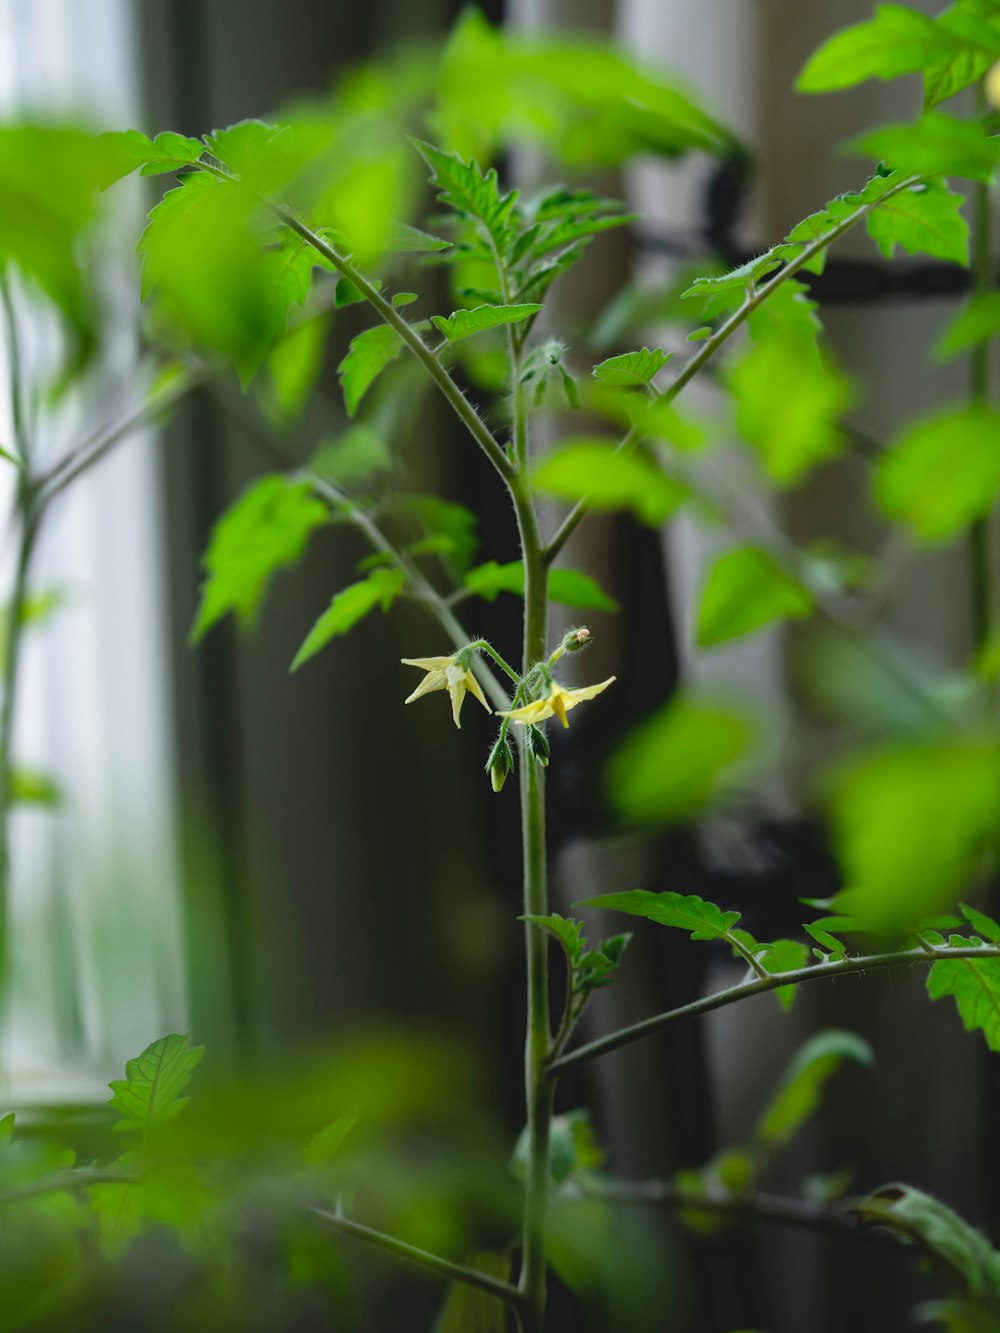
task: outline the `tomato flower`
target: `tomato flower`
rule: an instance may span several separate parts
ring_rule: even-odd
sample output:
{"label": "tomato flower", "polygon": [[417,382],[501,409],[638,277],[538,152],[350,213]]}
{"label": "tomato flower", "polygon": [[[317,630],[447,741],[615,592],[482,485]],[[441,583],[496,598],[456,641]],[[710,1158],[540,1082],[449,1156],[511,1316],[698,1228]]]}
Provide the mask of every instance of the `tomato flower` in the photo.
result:
{"label": "tomato flower", "polygon": [[408,704],[428,693],[438,690],[447,690],[451,699],[453,719],[456,727],[460,728],[460,712],[466,693],[471,693],[482,705],[488,713],[492,711],[487,703],[480,686],[470,668],[471,656],[460,653],[446,657],[435,657],[424,659],[401,659],[402,663],[420,668],[427,673],[418,686],[404,701]]}
{"label": "tomato flower", "polygon": [[499,715],[524,725],[536,723],[552,716],[558,717],[564,727],[569,727],[567,712],[582,702],[593,698],[607,688],[617,678],[613,676],[598,684],[579,688],[567,688],[555,681],[550,681],[549,692],[546,696]]}

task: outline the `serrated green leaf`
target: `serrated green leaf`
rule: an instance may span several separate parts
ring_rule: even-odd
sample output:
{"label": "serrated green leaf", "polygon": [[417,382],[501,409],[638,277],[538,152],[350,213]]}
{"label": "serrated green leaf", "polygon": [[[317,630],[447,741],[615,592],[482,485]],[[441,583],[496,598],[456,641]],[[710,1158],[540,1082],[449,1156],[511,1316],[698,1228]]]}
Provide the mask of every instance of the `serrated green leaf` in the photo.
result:
{"label": "serrated green leaf", "polygon": [[960,909],[963,915],[976,932],[976,933],[992,943],[1000,943],[1000,925],[992,918],[977,909],[966,904],[962,903]]}
{"label": "serrated green leaf", "polygon": [[365,579],[346,588],[334,596],[329,608],[319,619],[310,631],[292,662],[291,671],[295,671],[335,637],[345,634],[378,606],[386,613],[402,591],[405,581],[402,571],[395,569],[377,568]]}
{"label": "serrated green leaf", "polygon": [[506,245],[507,230],[518,195],[515,190],[501,195],[496,171],[493,167],[484,173],[474,161],[467,162],[455,154],[447,154],[427,143],[413,138],[411,141],[432,169],[431,184],[438,189],[438,199],[463,216],[481,225],[488,237],[502,251]]}
{"label": "serrated green leaf", "polygon": [[982,959],[944,959],[933,963],[927,978],[928,994],[933,1001],[947,996],[954,998],[965,1030],[982,1032],[987,1045],[992,1051],[1000,1052],[1000,959],[986,957]]}
{"label": "serrated green leaf", "polygon": [[203,563],[207,576],[191,638],[195,643],[227,613],[233,610],[244,629],[252,627],[272,575],[300,560],[312,531],[329,520],[327,509],[312,493],[310,482],[293,481],[283,475],[270,475],[252,484],[216,522]]}
{"label": "serrated green leaf", "polygon": [[126,1118],[113,1126],[118,1132],[144,1131],[168,1124],[185,1109],[190,1099],[179,1095],[189,1083],[192,1074],[204,1055],[204,1047],[192,1047],[188,1034],[169,1034],[154,1042],[137,1057],[126,1062],[126,1079],[112,1081],[109,1085],[113,1095],[108,1104]]}
{"label": "serrated green leaf", "polygon": [[835,33],[811,57],[798,77],[796,87],[799,92],[821,92],[850,87],[871,78],[886,80],[923,70],[948,58],[957,48],[957,41],[930,18],[898,4],[880,4],[874,18]]}
{"label": "serrated green leaf", "polygon": [[[756,951],[756,958],[766,971],[773,974],[798,970],[807,964],[809,957],[809,947],[800,940],[782,939],[766,945],[762,951]],[[776,989],[775,994],[782,1007],[787,1010],[791,1008],[796,994],[796,986],[793,984]]]}
{"label": "serrated green leaf", "polygon": [[452,242],[432,235],[407,224],[396,223],[390,231],[388,248],[399,253],[423,253],[444,251],[452,248]]}
{"label": "serrated green leaf", "polygon": [[151,175],[174,170],[196,163],[204,151],[202,141],[171,132],[161,132],[152,140],[136,129],[120,132],[111,132],[100,136],[99,142],[108,148],[112,162],[109,169],[106,185],[141,166],[140,175]]}
{"label": "serrated green leaf", "polygon": [[668,823],[687,818],[707,807],[750,757],[756,733],[747,714],[692,697],[679,696],[640,725],[616,752],[608,769],[607,791],[614,807],[629,821],[642,824]]}
{"label": "serrated green leaf", "polygon": [[857,1035],[845,1030],[826,1030],[810,1038],[798,1051],[757,1124],[754,1135],[755,1143],[771,1151],[787,1144],[817,1108],[825,1085],[847,1059],[863,1065],[872,1065],[874,1058],[870,1045]]}
{"label": "serrated green leaf", "polygon": [[755,547],[741,547],[721,554],[711,564],[701,595],[698,612],[696,642],[702,647],[717,645],[745,635],[777,621],[809,618],[815,605],[811,593],[764,549]]}
{"label": "serrated green leaf", "polygon": [[398,334],[389,324],[379,324],[358,335],[352,340],[348,352],[338,367],[338,371],[348,415],[353,417],[364,395],[381,372],[398,356],[403,344]]}
{"label": "serrated green leaf", "polygon": [[689,497],[689,491],[683,484],[670,478],[642,454],[622,452],[604,439],[582,439],[570,442],[545,457],[532,475],[533,486],[538,490],[570,500],[585,500],[594,508],[607,510],[632,509],[645,524],[656,525],[664,521]]}
{"label": "serrated green leaf", "polygon": [[755,340],[777,337],[814,342],[822,327],[816,312],[819,305],[809,297],[809,287],[793,278],[786,280],[776,288],[767,288],[767,297],[748,315],[747,324],[751,338]]}
{"label": "serrated green leaf", "polygon": [[[568,569],[549,569],[547,583],[550,600],[566,605],[611,612],[618,609],[618,604],[602,590],[596,580],[579,571]],[[502,591],[524,596],[524,569],[521,561],[501,565],[493,560],[466,572],[463,581],[465,586],[488,601],[493,601]]]}
{"label": "serrated green leaf", "polygon": [[976,293],[948,324],[935,345],[934,356],[938,361],[946,361],[990,340],[1000,331],[1000,292]]}
{"label": "serrated green leaf", "polygon": [[681,299],[703,298],[723,293],[733,293],[739,296],[752,289],[756,283],[781,265],[781,258],[769,250],[765,253],[750,260],[722,274],[697,277],[692,285],[681,293]]}
{"label": "serrated green leaf", "polygon": [[542,309],[541,305],[529,303],[511,305],[484,305],[471,309],[461,309],[454,312],[450,317],[432,316],[432,321],[450,344],[478,333],[504,325],[519,323],[535,315]]}
{"label": "serrated green leaf", "polygon": [[586,938],[583,934],[584,923],[571,918],[566,918],[557,913],[547,915],[527,915],[519,917],[519,920],[535,924],[543,928],[557,939],[565,952],[571,965],[575,966],[582,956],[587,944]]}
{"label": "serrated green leaf", "polygon": [[797,339],[779,335],[753,343],[729,374],[729,384],[736,401],[736,419],[742,436],[757,453],[769,477],[777,486],[793,486],[819,464],[841,453],[846,444],[836,422],[852,400],[851,384],[816,348]]}
{"label": "serrated green leaf", "polygon": [[992,509],[1000,489],[1000,451],[997,447],[1000,414],[985,406],[973,405],[927,417],[906,428],[890,450],[879,459],[873,475],[876,501],[885,514],[893,519],[905,523],[918,537],[929,543],[947,540]]}
{"label": "serrated green leaf", "polygon": [[934,110],[914,124],[883,127],[848,143],[845,151],[887,162],[897,171],[923,176],[957,175],[980,181],[991,180],[1000,157],[1000,144],[980,122],[961,120]]}
{"label": "serrated green leaf", "polygon": [[689,932],[692,940],[730,940],[733,928],[740,919],[740,913],[735,911],[723,912],[719,907],[697,895],[685,895],[671,891],[658,893],[639,890],[604,895],[582,901],[578,906],[596,907],[625,912],[648,919],[657,923]]}
{"label": "serrated green leaf", "polygon": [[639,350],[618,355],[608,358],[593,367],[594,378],[605,383],[627,386],[644,385],[649,384],[655,376],[669,360],[672,354],[658,349],[643,348]]}
{"label": "serrated green leaf", "polygon": [[831,816],[835,848],[848,888],[836,897],[836,905],[858,919],[870,931],[891,935],[910,928],[914,923],[948,909],[976,871],[984,847],[1000,815],[1000,766],[995,747],[988,739],[962,737],[897,745],[874,751],[842,767],[831,779]]}
{"label": "serrated green leaf", "polygon": [[896,192],[866,216],[866,227],[869,235],[886,258],[892,258],[897,245],[910,254],[922,253],[967,266],[969,261],[969,227],[961,213],[964,202],[962,196],[939,184],[924,184]]}

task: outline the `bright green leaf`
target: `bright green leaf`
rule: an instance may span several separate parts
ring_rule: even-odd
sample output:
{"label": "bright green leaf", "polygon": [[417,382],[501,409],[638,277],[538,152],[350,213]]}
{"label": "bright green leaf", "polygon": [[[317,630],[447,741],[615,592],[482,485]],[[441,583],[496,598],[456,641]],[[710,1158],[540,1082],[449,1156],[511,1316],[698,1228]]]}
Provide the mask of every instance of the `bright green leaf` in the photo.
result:
{"label": "bright green leaf", "polygon": [[608,894],[586,900],[576,905],[621,911],[648,919],[657,923],[689,932],[692,940],[730,940],[733,926],[740,920],[740,913],[735,911],[724,912],[713,903],[707,902],[697,895],[684,895],[671,891],[657,893],[640,890]]}
{"label": "bright green leaf", "polygon": [[500,250],[505,247],[508,227],[518,196],[516,191],[501,195],[496,170],[491,167],[485,174],[474,161],[465,162],[458,155],[445,153],[427,143],[414,139],[413,143],[432,170],[431,184],[437,188],[439,200],[463,216],[481,225],[488,237]]}
{"label": "bright green leaf", "polygon": [[797,91],[814,93],[850,87],[873,77],[886,80],[910,73],[918,72],[947,58],[956,48],[956,40],[927,17],[899,4],[881,4],[877,8],[875,17],[834,34],[811,57],[797,79]]}
{"label": "bright green leaf", "polygon": [[1000,159],[1000,144],[980,122],[956,119],[937,111],[926,114],[917,124],[886,126],[852,141],[847,146],[847,151],[887,162],[896,170],[922,176],[957,175],[976,180],[990,180]]}
{"label": "bright green leaf", "polygon": [[627,386],[642,386],[650,383],[668,361],[672,355],[659,349],[643,349],[614,356],[603,361],[593,367],[593,378],[606,383]]}
{"label": "bright green leaf", "polygon": [[403,344],[397,332],[388,324],[379,324],[356,336],[351,342],[348,352],[338,367],[338,374],[342,385],[347,413],[353,417],[364,395],[381,372],[398,356]]}
{"label": "bright green leaf", "polygon": [[195,643],[226,614],[233,610],[244,628],[252,627],[265,592],[274,573],[300,560],[311,533],[329,519],[326,507],[312,493],[310,482],[291,480],[281,475],[269,475],[252,484],[217,521],[203,563],[208,574],[191,638]]}
{"label": "bright green leaf", "polygon": [[[550,569],[548,576],[548,590],[550,599],[557,602],[586,609],[617,611],[617,603],[604,592],[593,578],[579,571],[568,569]],[[463,580],[466,587],[489,602],[502,592],[508,592],[524,597],[524,569],[521,561],[501,565],[493,560],[467,572]]]}
{"label": "bright green leaf", "polygon": [[450,317],[432,316],[432,321],[450,344],[470,336],[500,326],[518,323],[538,313],[543,307],[537,304],[496,305],[484,305],[471,309],[461,309],[454,312]]}
{"label": "bright green leaf", "polygon": [[639,823],[675,822],[692,816],[711,803],[750,754],[756,731],[745,714],[694,698],[680,696],[640,725],[617,751],[609,768],[608,793],[613,804],[628,820]]}
{"label": "bright green leaf", "polygon": [[12,802],[45,806],[54,808],[62,804],[63,794],[57,782],[45,774],[15,766],[9,776],[10,785],[9,798]]}
{"label": "bright green leaf", "polygon": [[[799,970],[809,962],[809,947],[800,940],[781,939],[767,945],[763,950],[756,952],[757,960],[766,971],[772,974]],[[783,1008],[790,1009],[795,999],[796,985],[782,986],[774,992]]]}
{"label": "bright green leaf", "polygon": [[170,1034],[155,1041],[137,1057],[126,1062],[126,1079],[113,1081],[108,1085],[114,1094],[108,1104],[126,1118],[114,1126],[116,1131],[144,1131],[168,1124],[185,1109],[190,1099],[179,1095],[187,1085],[193,1072],[204,1055],[204,1046],[192,1047],[188,1035]]}
{"label": "bright green leaf", "polygon": [[1000,292],[976,293],[948,324],[935,345],[934,355],[937,360],[947,361],[993,338],[1000,330]]}
{"label": "bright green leaf", "polygon": [[892,519],[903,522],[927,543],[946,540],[992,509],[1000,486],[1000,450],[997,446],[1000,414],[985,406],[974,405],[940,413],[911,425],[879,460],[874,473],[875,496],[881,509]]}
{"label": "bright green leaf", "polygon": [[964,197],[939,184],[930,183],[911,187],[893,194],[866,216],[866,227],[869,235],[886,258],[892,258],[897,244],[909,254],[922,253],[951,262],[969,265],[969,227],[961,213]]}
{"label": "bright green leaf", "polygon": [[702,647],[713,646],[742,636],[776,621],[808,618],[812,613],[814,602],[811,594],[798,580],[784,570],[775,558],[765,550],[755,547],[741,547],[721,554],[712,562],[700,599],[695,642]]}
{"label": "bright green leaf", "polygon": [[985,957],[981,959],[944,959],[933,963],[927,978],[927,990],[932,1001],[948,996],[954,999],[966,1031],[981,1031],[988,1046],[993,1052],[1000,1052],[1000,959]]}
{"label": "bright green leaf", "polygon": [[309,461],[309,470],[340,485],[351,488],[368,482],[380,472],[391,468],[391,457],[381,435],[367,425],[360,423],[352,426],[338,437],[322,441]]}
{"label": "bright green leaf", "polygon": [[402,591],[405,581],[403,573],[397,569],[375,568],[367,578],[344,589],[334,597],[329,608],[319,619],[310,631],[295,657],[290,670],[295,671],[335,637],[345,634],[378,606],[386,613]]}
{"label": "bright green leaf", "polygon": [[642,454],[621,452],[605,440],[574,440],[545,457],[533,474],[535,489],[570,500],[585,500],[594,508],[607,510],[631,509],[646,523],[655,526],[671,515],[689,495],[687,488],[664,474],[658,467]]}

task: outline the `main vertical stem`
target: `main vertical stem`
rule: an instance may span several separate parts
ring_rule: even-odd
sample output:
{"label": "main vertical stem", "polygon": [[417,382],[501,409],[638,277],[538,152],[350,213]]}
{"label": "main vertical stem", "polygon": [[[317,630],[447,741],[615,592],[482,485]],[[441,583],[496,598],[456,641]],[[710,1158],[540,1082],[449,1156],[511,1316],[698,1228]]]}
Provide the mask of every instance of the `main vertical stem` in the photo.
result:
{"label": "main vertical stem", "polygon": [[[520,1319],[524,1333],[543,1333],[546,1296],[545,1224],[549,1182],[549,1142],[554,1088],[546,1068],[551,1038],[547,966],[548,948],[544,930],[526,922],[527,1019],[525,1053],[525,1071],[528,1153],[525,1190],[522,1267],[518,1286],[526,1301]],[[546,915],[548,908],[544,771],[521,743],[520,761],[523,861],[523,901],[525,915]],[[523,656],[524,671],[545,657],[547,636],[547,578],[536,514],[521,475],[512,484],[525,568],[525,598]]]}
{"label": "main vertical stem", "polygon": [[[970,584],[970,603],[973,645],[978,653],[989,639],[993,627],[991,525],[990,516],[975,521],[970,530],[968,551]],[[978,296],[988,293],[993,286],[992,231],[992,213],[989,183],[977,183],[974,187],[972,201],[972,272],[974,293]],[[970,358],[969,400],[972,405],[985,405],[989,399],[990,341],[982,341],[973,348]],[[985,107],[985,97],[980,83],[976,93],[976,110],[981,113]]]}

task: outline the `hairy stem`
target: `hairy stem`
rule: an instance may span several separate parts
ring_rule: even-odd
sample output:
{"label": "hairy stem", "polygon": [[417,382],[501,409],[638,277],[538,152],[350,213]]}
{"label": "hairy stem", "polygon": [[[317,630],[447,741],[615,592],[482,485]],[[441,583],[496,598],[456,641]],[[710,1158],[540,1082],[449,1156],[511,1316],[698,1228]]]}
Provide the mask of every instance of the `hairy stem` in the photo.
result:
{"label": "hairy stem", "polygon": [[841,959],[755,979],[695,1000],[627,1026],[588,1043],[558,1058],[549,1065],[550,1074],[554,1076],[585,1062],[620,1048],[653,1033],[679,1019],[696,1016],[787,985],[797,985],[857,973],[947,960],[1000,957],[1000,945],[938,946],[928,953],[923,948],[863,956],[846,956]]}

